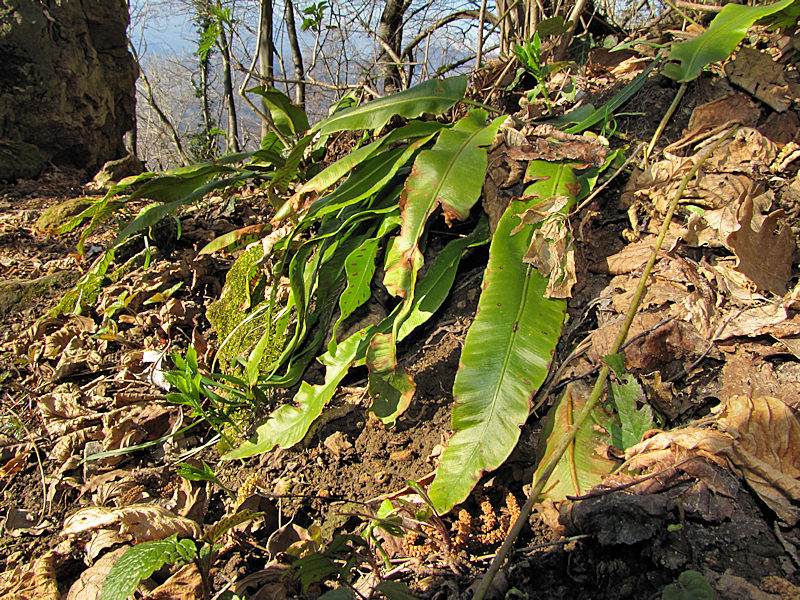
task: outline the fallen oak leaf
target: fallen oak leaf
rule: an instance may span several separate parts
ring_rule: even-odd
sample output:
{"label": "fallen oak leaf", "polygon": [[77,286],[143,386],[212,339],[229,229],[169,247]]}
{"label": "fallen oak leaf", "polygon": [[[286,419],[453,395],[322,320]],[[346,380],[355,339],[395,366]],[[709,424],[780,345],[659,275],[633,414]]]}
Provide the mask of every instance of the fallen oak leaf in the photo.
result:
{"label": "fallen oak leaf", "polygon": [[762,290],[770,291],[777,294],[784,294],[787,290],[787,283],[791,276],[792,258],[795,247],[795,240],[791,229],[784,223],[779,223],[785,216],[784,211],[780,209],[772,212],[765,217],[759,229],[755,231],[753,220],[754,213],[753,198],[747,197],[739,210],[739,228],[728,235],[726,242],[738,258],[736,269],[745,275]]}

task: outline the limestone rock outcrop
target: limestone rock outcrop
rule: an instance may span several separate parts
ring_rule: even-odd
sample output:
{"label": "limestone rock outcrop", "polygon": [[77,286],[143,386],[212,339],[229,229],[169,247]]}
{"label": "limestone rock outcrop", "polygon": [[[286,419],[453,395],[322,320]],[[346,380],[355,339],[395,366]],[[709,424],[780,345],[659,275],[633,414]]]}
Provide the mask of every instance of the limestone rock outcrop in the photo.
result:
{"label": "limestone rock outcrop", "polygon": [[[30,144],[38,148],[40,159],[58,165],[85,169],[92,174],[106,161],[126,156],[125,133],[135,130],[135,84],[137,69],[127,47],[128,6],[125,0],[0,0],[0,140]],[[0,169],[7,178],[9,170]],[[13,176],[15,166],[9,168]]]}

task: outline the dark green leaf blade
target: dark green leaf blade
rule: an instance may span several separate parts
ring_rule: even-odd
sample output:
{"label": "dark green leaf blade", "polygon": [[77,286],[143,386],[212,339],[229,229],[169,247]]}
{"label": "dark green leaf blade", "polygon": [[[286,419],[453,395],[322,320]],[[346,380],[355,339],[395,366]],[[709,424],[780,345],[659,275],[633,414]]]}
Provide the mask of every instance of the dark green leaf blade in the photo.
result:
{"label": "dark green leaf blade", "polygon": [[633,375],[628,374],[624,377],[625,383],[610,382],[610,395],[619,416],[620,425],[612,424],[610,428],[611,434],[611,443],[622,451],[641,442],[643,434],[654,427],[652,410],[648,404],[636,409],[637,401],[644,400],[644,393],[641,387]]}
{"label": "dark green leaf blade", "polygon": [[179,548],[177,534],[165,539],[146,542],[131,547],[116,561],[105,579],[100,596],[100,600],[126,600],[135,590],[141,580],[149,576],[165,564],[172,562],[181,554],[185,554],[186,548]]}
{"label": "dark green leaf blade", "polygon": [[749,28],[758,20],[776,13],[790,6],[796,0],[780,0],[768,6],[752,6],[732,4],[726,4],[702,35],[684,42],[673,44],[668,59],[671,63],[666,64],[663,69],[663,74],[680,82],[687,82],[696,78],[707,64],[727,59],[745,36]]}
{"label": "dark green leaf blade", "polygon": [[369,328],[355,333],[336,347],[335,354],[327,353],[319,359],[326,367],[325,383],[313,386],[304,381],[291,404],[283,405],[273,412],[265,423],[259,426],[253,438],[223,456],[224,460],[244,458],[270,451],[275,447],[288,448],[302,440],[313,423],[333,396],[339,383],[346,374],[350,367],[359,362],[358,357],[364,353],[365,347],[373,328]]}
{"label": "dark green leaf blade", "polygon": [[378,129],[384,126],[392,116],[399,115],[408,118],[415,118],[424,113],[440,114],[462,99],[466,90],[467,76],[458,76],[442,80],[431,79],[402,92],[378,99],[360,106],[343,110],[323,121],[312,130],[322,135],[345,130]]}
{"label": "dark green leaf blade", "polygon": [[506,117],[495,119],[490,125],[486,125],[486,111],[475,109],[462,119],[450,130],[442,130],[433,149],[419,153],[401,195],[401,214],[403,221],[400,234],[395,241],[391,264],[387,262],[384,282],[391,293],[407,299],[415,284],[415,273],[420,260],[418,244],[428,219],[435,209],[441,205],[447,220],[463,220],[480,196],[483,186],[487,165],[486,146],[490,144],[500,126]]}

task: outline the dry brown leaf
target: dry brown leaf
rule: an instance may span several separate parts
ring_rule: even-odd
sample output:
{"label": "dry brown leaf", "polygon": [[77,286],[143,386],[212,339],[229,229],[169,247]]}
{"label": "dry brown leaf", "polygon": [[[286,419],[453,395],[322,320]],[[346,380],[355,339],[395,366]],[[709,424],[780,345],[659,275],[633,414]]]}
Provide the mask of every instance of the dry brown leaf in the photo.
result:
{"label": "dry brown leaf", "polygon": [[749,47],[744,47],[739,50],[735,59],[726,65],[725,70],[731,82],[746,90],[778,112],[783,112],[791,105],[792,99],[789,93],[789,87],[784,77],[784,66],[775,62],[768,54]]}
{"label": "dry brown leaf", "polygon": [[800,361],[800,336],[794,335],[780,338],[777,338],[780,343],[791,353]]}
{"label": "dry brown leaf", "polygon": [[78,389],[69,387],[64,390],[58,390],[37,399],[39,408],[45,428],[50,436],[55,437],[87,427],[98,423],[102,415],[83,406],[79,403],[84,396]]}
{"label": "dry brown leaf", "polygon": [[731,313],[732,317],[719,334],[716,339],[720,341],[740,336],[751,337],[769,334],[771,327],[782,323],[788,319],[788,314],[785,308],[779,304],[767,304],[762,306],[758,306]]}
{"label": "dry brown leaf", "polygon": [[[289,594],[287,576],[291,575],[289,567],[273,561],[267,564],[265,569],[247,575],[235,583],[234,590],[237,596],[251,600],[284,600],[289,598]],[[250,589],[258,589],[252,593]]]}
{"label": "dry brown leaf", "polygon": [[727,455],[735,468],[743,472],[744,478],[765,503],[772,508],[781,519],[793,526],[800,520],[800,422],[796,411],[779,399],[771,397],[754,398],[747,396],[735,396],[725,404],[718,418],[718,425],[735,440]]}
{"label": "dry brown leaf", "polygon": [[181,477],[179,486],[175,490],[167,508],[179,515],[190,519],[198,523],[203,523],[208,507],[209,498],[207,492],[207,486],[204,482],[190,481]]}
{"label": "dry brown leaf", "polygon": [[[103,451],[115,450],[134,446],[144,441],[158,438],[165,434],[170,426],[170,416],[174,410],[174,407],[151,402],[135,405],[130,405],[124,408],[105,413],[102,417],[103,427],[102,431]],[[117,464],[124,459],[123,455],[103,458],[104,464],[111,465]]]}
{"label": "dry brown leaf", "polygon": [[30,453],[30,451],[21,451],[19,454],[9,460],[3,465],[0,468],[0,478],[5,478],[10,477],[20,471],[25,464]]}
{"label": "dry brown leaf", "polygon": [[746,198],[739,212],[739,229],[729,234],[725,243],[734,251],[738,259],[737,270],[744,274],[757,285],[759,289],[783,295],[787,290],[787,283],[791,276],[792,259],[795,247],[795,240],[791,229],[782,221],[785,215],[784,210],[777,210],[765,216],[758,230],[754,229],[754,204],[752,198]]}
{"label": "dry brown leaf", "polygon": [[66,596],[65,600],[97,600],[100,596],[105,579],[116,561],[125,553],[128,548],[124,546],[106,554],[90,567],[82,572],[78,580],[73,583]]}
{"label": "dry brown leaf", "polygon": [[94,561],[109,548],[130,542],[130,536],[122,536],[116,531],[109,529],[102,529],[95,532],[90,540],[84,548],[84,552],[90,564]]}
{"label": "dry brown leaf", "polygon": [[746,95],[738,92],[711,101],[696,107],[693,111],[687,128],[681,139],[665,147],[665,153],[674,153],[684,148],[695,145],[723,131],[736,123],[747,126],[755,126],[761,116],[761,111],[755,103]]}
{"label": "dry brown leaf", "polygon": [[[663,322],[663,314],[655,313],[638,313],[634,319],[630,329],[629,338],[633,340],[624,350],[627,368],[649,372],[674,362],[698,356],[706,352],[708,345],[707,339],[700,335],[693,325],[684,321],[674,320]],[[605,323],[591,334],[592,345],[588,351],[589,357],[596,361],[610,352],[624,317],[620,316]]]}
{"label": "dry brown leaf", "polygon": [[580,135],[567,134],[550,125],[544,124],[525,130],[526,143],[508,148],[507,154],[512,160],[523,161],[537,160],[558,161],[564,160],[576,161],[586,166],[603,166],[608,147],[595,137]]}
{"label": "dry brown leaf", "polygon": [[55,571],[56,553],[49,551],[29,565],[19,566],[0,574],[0,597],[4,600],[60,600],[61,596],[56,578]]}
{"label": "dry brown leaf", "polygon": [[788,111],[780,113],[772,113],[763,124],[758,127],[758,130],[766,137],[779,146],[783,146],[797,138],[800,127],[800,120],[794,111]]}
{"label": "dry brown leaf", "polygon": [[180,568],[176,573],[171,576],[162,584],[157,587],[146,596],[144,600],[194,600],[203,597],[202,588],[203,587],[201,574],[194,563],[190,563]]}
{"label": "dry brown leaf", "polygon": [[771,397],[734,396],[716,409],[717,417],[713,422],[719,429],[694,426],[658,434],[627,450],[626,455],[631,470],[655,465],[654,457],[663,457],[658,452],[679,447],[686,451],[692,451],[718,464],[723,464],[741,476],[756,493],[783,521],[793,526],[800,520],[800,424],[796,411],[779,399]]}
{"label": "dry brown leaf", "polygon": [[163,539],[177,533],[179,537],[189,537],[198,538],[202,536],[202,528],[195,522],[175,514],[159,506],[150,504],[139,504],[115,508],[101,507],[87,507],[80,510],[65,520],[61,533],[65,537],[73,537],[92,532],[99,529],[115,529],[121,536],[130,535],[136,543]]}
{"label": "dry brown leaf", "polygon": [[510,202],[511,194],[504,191],[522,180],[526,167],[524,163],[512,160],[505,154],[510,145],[524,144],[526,140],[523,135],[509,124],[510,119],[502,125],[496,136],[492,146],[487,153],[488,164],[487,173],[484,184],[483,207],[489,219],[490,230],[494,233],[498,222]]}
{"label": "dry brown leaf", "polygon": [[634,50],[629,49],[612,52],[608,49],[604,48],[595,48],[589,51],[586,66],[587,72],[593,76],[598,76],[609,73],[613,74],[613,70],[629,60],[638,56],[638,53]]}
{"label": "dry brown leaf", "polygon": [[[640,268],[648,261],[656,246],[656,236],[649,236],[641,240],[626,245],[621,251],[606,258],[594,265],[592,269],[598,272],[606,272],[617,275],[629,273]],[[677,244],[678,238],[668,232],[661,249],[664,253],[672,251]]]}
{"label": "dry brown leaf", "polygon": [[347,451],[353,448],[353,444],[349,441],[346,435],[342,431],[337,431],[325,438],[323,444],[334,456],[338,458]]}
{"label": "dry brown leaf", "polygon": [[712,129],[732,121],[737,122],[745,126],[754,126],[760,118],[762,112],[755,103],[744,94],[736,92],[696,107],[693,111],[689,121],[688,128],[690,132],[705,129]]}
{"label": "dry brown leaf", "polygon": [[732,139],[722,144],[709,158],[703,167],[723,172],[755,174],[766,170],[776,159],[778,152],[778,146],[764,136],[756,129],[749,127],[740,127]]}
{"label": "dry brown leaf", "polygon": [[575,270],[575,257],[574,246],[570,243],[572,235],[567,216],[561,211],[567,206],[568,198],[563,196],[547,198],[520,214],[521,222],[510,234],[515,235],[524,225],[541,223],[540,227],[535,229],[528,250],[523,258],[524,263],[533,265],[544,276],[549,278],[544,296],[550,298],[570,298],[572,288],[577,281]]}

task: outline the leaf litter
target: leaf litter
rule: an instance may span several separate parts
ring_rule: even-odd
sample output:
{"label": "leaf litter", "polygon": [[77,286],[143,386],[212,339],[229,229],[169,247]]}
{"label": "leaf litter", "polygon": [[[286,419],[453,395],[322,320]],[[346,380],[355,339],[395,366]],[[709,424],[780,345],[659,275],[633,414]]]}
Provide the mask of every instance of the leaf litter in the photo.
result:
{"label": "leaf litter", "polygon": [[[531,546],[557,540],[560,534],[594,537],[521,558],[506,573],[506,584],[556,598],[579,594],[587,581],[600,582],[596,597],[640,597],[642,590],[657,592],[689,568],[699,568],[726,598],[731,587],[758,584],[765,574],[798,581],[782,545],[800,542],[793,528],[800,517],[797,405],[799,314],[796,250],[798,186],[791,144],[798,138],[798,123],[778,71],[751,66],[765,59],[742,51],[729,66],[728,80],[747,92],[726,93],[704,105],[699,101],[683,135],[674,136],[660,160],[634,172],[619,193],[600,196],[571,220],[557,216],[562,206],[532,206],[518,222],[543,223],[524,260],[552,275],[548,292],[569,299],[568,312],[578,327],[565,334],[586,337],[585,351],[569,358],[566,346],[556,354],[561,386],[592,371],[606,355],[629,304],[670,198],[701,152],[734,122],[743,126],[714,153],[688,187],[623,352],[626,373],[583,433],[549,491],[550,501],[532,521]],[[29,439],[19,430],[2,449],[6,502],[14,492],[37,515],[37,486],[45,486],[50,527],[22,537],[3,536],[0,552],[6,561],[0,589],[8,597],[58,598],[57,585],[72,585],[67,597],[98,597],[97,584],[129,543],[163,539],[177,532],[199,541],[212,525],[237,514],[239,501],[208,481],[189,481],[174,474],[176,458],[214,438],[200,431],[183,432],[189,412],[162,401],[157,379],[169,350],[207,344],[200,360],[210,365],[216,343],[202,313],[207,300],[217,297],[230,260],[217,254],[197,259],[198,249],[187,246],[131,271],[100,292],[94,313],[39,319],[50,306],[40,300],[3,327],[3,352],[13,365],[0,383],[4,394],[46,438]],[[225,539],[218,576],[235,581],[234,591],[256,597],[295,597],[299,590],[281,556],[303,556],[321,535],[356,531],[353,519],[371,507],[343,507],[336,502],[392,498],[401,523],[429,539],[439,535],[415,522],[425,497],[392,494],[434,468],[447,437],[452,388],[464,335],[477,303],[478,270],[467,263],[460,275],[467,284],[436,320],[391,361],[416,384],[415,399],[390,431],[367,416],[362,380],[334,396],[335,412],[296,450],[276,450],[246,464],[216,467],[221,482],[269,517]],[[575,161],[587,168],[603,165],[607,147],[588,136],[565,136],[537,124],[505,124],[490,147],[483,201],[493,231],[510,200],[525,195],[529,160]],[[462,507],[473,524],[466,534],[492,540],[489,514],[514,512],[503,499],[505,486],[521,488],[535,472],[537,447],[563,431],[581,394],[578,380],[552,396],[552,419],[562,424],[540,433],[538,419],[530,420],[507,464],[481,484],[481,499],[472,496]],[[61,238],[46,242],[41,258],[20,255],[11,242],[34,237],[31,217],[53,202],[44,196],[26,205],[4,188],[3,273],[35,279],[46,269],[76,268]],[[230,240],[241,241],[264,214],[265,199],[256,193],[235,199],[244,210],[228,213],[214,207],[183,218],[184,238],[200,245],[230,231]],[[194,597],[200,574],[190,565],[150,580],[148,597]],[[460,563],[452,574],[416,575],[416,593],[422,598],[475,577],[476,570]],[[628,65],[595,55],[590,67],[611,77],[625,75]],[[447,553],[443,539],[418,560],[441,566]],[[45,478],[40,482],[31,450],[45,458]],[[574,220],[582,220],[582,234],[568,254]],[[43,534],[56,552],[44,553],[34,545]],[[577,475],[575,455],[596,467]],[[90,243],[109,243],[112,234],[99,232]],[[394,560],[409,555],[386,541]],[[731,582],[729,567],[752,582]],[[656,430],[654,417],[665,419],[670,429]],[[202,456],[214,462],[213,441]]]}

